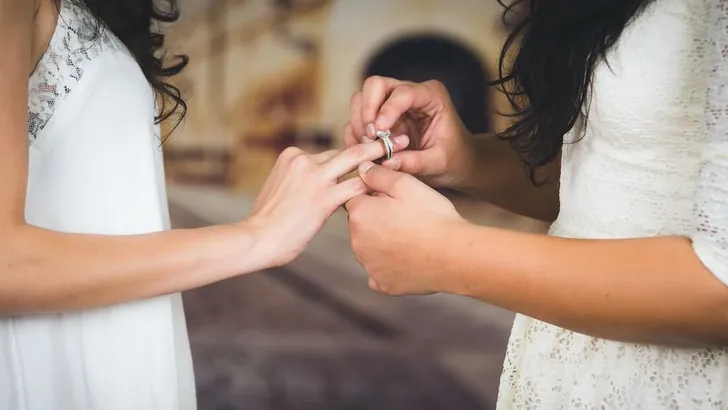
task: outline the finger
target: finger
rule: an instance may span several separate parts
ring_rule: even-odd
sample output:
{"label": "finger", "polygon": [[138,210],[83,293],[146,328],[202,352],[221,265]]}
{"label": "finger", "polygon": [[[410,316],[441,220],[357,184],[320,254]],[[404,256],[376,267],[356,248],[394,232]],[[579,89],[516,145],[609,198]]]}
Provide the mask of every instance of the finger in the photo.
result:
{"label": "finger", "polygon": [[388,99],[381,105],[378,116],[374,125],[379,130],[391,129],[402,115],[407,112],[413,110],[422,110],[432,105],[433,101],[436,101],[436,95],[427,88],[421,84],[403,83],[392,90]]}
{"label": "finger", "polygon": [[361,165],[359,168],[360,177],[369,188],[376,192],[385,194],[394,198],[406,196],[406,191],[412,191],[417,185],[414,183],[419,182],[411,175],[399,172],[368,162]]}
{"label": "finger", "polygon": [[371,196],[365,194],[361,194],[353,197],[344,203],[344,208],[349,212],[353,212],[353,211],[367,202],[373,200]]}
{"label": "finger", "polygon": [[360,90],[353,94],[350,101],[350,122],[352,126],[352,131],[359,142],[370,142],[363,138],[367,135],[366,130],[366,123],[362,119],[363,91]]}
{"label": "finger", "polygon": [[366,132],[368,136],[373,137],[377,129],[388,129],[392,126],[385,128],[375,128],[375,122],[381,108],[387,97],[395,88],[404,82],[392,78],[377,76],[373,76],[366,79],[362,89],[361,118],[363,122],[367,127]]}
{"label": "finger", "polygon": [[289,146],[282,151],[277,160],[284,163],[287,163],[296,157],[307,154],[307,152],[297,147],[293,146]]}
{"label": "finger", "polygon": [[[291,162],[295,158],[302,155],[306,155],[306,152],[296,147],[291,146],[283,150],[276,160],[257,196],[257,198],[267,198],[273,187],[277,186],[279,181],[284,177],[285,172],[281,172],[281,168],[287,168]],[[257,212],[257,209],[253,210]]]}
{"label": "finger", "polygon": [[378,283],[376,280],[371,277],[369,277],[368,281],[368,285],[370,289],[377,293],[382,293]]}
{"label": "finger", "polygon": [[362,181],[360,177],[355,177],[342,182],[331,188],[327,195],[329,196],[333,206],[338,207],[347,203],[348,201],[357,196],[367,194],[371,189]]}
{"label": "finger", "polygon": [[[386,150],[382,140],[354,145],[346,149],[334,157],[323,165],[324,178],[329,179],[335,179],[356,169],[361,164],[368,161],[374,161],[386,155]],[[409,142],[409,138],[403,135],[392,138],[395,153],[408,147]]]}
{"label": "finger", "polygon": [[311,155],[311,158],[313,162],[317,164],[321,164],[329,160],[342,151],[340,150],[328,150],[323,152]]}
{"label": "finger", "polygon": [[398,153],[389,160],[382,162],[382,166],[389,169],[419,176],[427,176],[436,174],[438,169],[445,167],[442,164],[442,154],[438,154],[434,149],[426,149],[424,150],[406,150]]}
{"label": "finger", "polygon": [[343,137],[345,147],[349,147],[358,144],[362,142],[358,136],[353,132],[353,127],[349,121],[344,128],[344,139]]}

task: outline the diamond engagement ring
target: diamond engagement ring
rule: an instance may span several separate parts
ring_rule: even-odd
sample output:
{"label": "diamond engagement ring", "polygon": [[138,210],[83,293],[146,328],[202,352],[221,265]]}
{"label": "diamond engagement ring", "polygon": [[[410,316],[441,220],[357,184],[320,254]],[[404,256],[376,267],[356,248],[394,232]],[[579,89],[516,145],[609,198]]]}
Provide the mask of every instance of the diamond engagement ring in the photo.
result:
{"label": "diamond engagement ring", "polygon": [[376,139],[381,139],[385,147],[386,152],[385,159],[387,160],[391,159],[394,153],[394,146],[392,141],[390,138],[392,133],[388,130],[384,130],[382,131],[378,131],[374,134]]}

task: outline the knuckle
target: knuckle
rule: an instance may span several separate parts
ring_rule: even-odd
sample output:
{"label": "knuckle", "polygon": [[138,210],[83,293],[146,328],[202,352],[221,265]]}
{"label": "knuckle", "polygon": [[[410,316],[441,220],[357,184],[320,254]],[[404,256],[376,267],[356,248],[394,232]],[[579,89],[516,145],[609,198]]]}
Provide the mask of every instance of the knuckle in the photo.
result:
{"label": "knuckle", "polygon": [[350,240],[350,246],[352,250],[352,251],[357,258],[357,261],[359,258],[360,242],[353,234]]}
{"label": "knuckle", "polygon": [[310,169],[314,165],[312,159],[307,155],[297,155],[290,160],[292,169],[298,171],[304,171]]}
{"label": "knuckle", "polygon": [[411,83],[406,83],[398,86],[393,90],[392,95],[406,95],[411,94],[416,91],[416,85]]}
{"label": "knuckle", "polygon": [[[349,219],[348,217],[349,224],[352,229],[353,230],[360,226],[362,221],[360,220],[362,219],[361,212],[358,212],[358,209],[353,202],[349,207]],[[356,237],[352,235],[352,244],[356,243]]]}
{"label": "knuckle", "polygon": [[363,94],[361,90],[359,90],[352,94],[352,95],[350,98],[350,106],[355,106],[358,101],[362,98],[362,94]]}
{"label": "knuckle", "polygon": [[384,77],[378,75],[374,75],[365,79],[364,84],[364,88],[368,88],[375,87],[379,85],[385,81]]}
{"label": "knuckle", "polygon": [[367,189],[366,185],[361,178],[357,177],[356,178],[351,184],[351,197],[361,194],[365,193]]}
{"label": "knuckle", "polygon": [[293,146],[289,146],[283,150],[279,156],[279,159],[290,160],[301,155],[303,151],[302,150],[298,148]]}
{"label": "knuckle", "polygon": [[381,293],[380,290],[378,283],[372,279],[371,278],[368,282],[368,285],[371,290],[378,293]]}
{"label": "knuckle", "polygon": [[363,144],[356,144],[346,149],[342,154],[353,160],[358,161],[362,160],[367,157],[368,151],[368,146]]}
{"label": "knuckle", "polygon": [[391,295],[392,293],[393,288],[391,284],[390,285],[387,281],[383,281],[381,282],[377,281],[376,284],[376,290],[380,293],[386,295]]}
{"label": "knuckle", "polygon": [[447,91],[446,87],[445,86],[441,81],[432,79],[434,80],[429,80],[424,82],[423,84],[426,88],[431,90],[439,94],[446,93]]}

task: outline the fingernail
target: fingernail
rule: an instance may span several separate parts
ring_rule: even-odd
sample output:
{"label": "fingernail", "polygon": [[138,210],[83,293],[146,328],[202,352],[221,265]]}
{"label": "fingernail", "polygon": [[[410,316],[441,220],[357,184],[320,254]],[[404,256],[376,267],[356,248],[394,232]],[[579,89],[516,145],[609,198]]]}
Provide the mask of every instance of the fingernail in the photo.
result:
{"label": "fingernail", "polygon": [[376,129],[374,124],[372,123],[371,123],[367,125],[366,130],[368,135],[370,136],[374,136],[376,133]]}
{"label": "fingernail", "polygon": [[359,172],[361,173],[365,173],[374,166],[374,163],[370,162],[364,162],[366,163],[362,163],[359,167]]}
{"label": "fingernail", "polygon": [[379,116],[376,120],[375,122],[376,126],[382,128],[382,129],[386,128],[382,125],[385,121],[386,123],[386,118],[383,116]]}
{"label": "fingernail", "polygon": [[363,136],[362,139],[363,142],[366,143],[374,142],[374,139],[371,138],[367,136]]}

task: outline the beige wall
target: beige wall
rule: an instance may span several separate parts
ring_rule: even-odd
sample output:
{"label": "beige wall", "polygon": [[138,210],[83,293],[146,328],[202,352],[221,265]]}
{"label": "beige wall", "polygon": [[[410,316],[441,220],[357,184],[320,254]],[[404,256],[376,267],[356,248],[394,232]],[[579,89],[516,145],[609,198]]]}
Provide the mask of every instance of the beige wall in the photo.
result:
{"label": "beige wall", "polygon": [[[504,34],[499,23],[500,7],[492,0],[330,0],[315,9],[293,15],[288,24],[291,32],[315,43],[318,52],[310,56],[282,41],[274,32],[274,11],[269,0],[224,0],[229,4],[226,10],[219,9],[216,17],[203,7],[184,15],[182,21],[170,30],[168,37],[172,48],[187,53],[191,59],[190,67],[174,81],[182,88],[189,105],[188,119],[167,142],[168,172],[171,180],[183,180],[187,174],[210,172],[220,174],[212,178],[242,189],[256,190],[277,156],[277,150],[265,146],[266,141],[273,141],[286,130],[321,130],[332,133],[333,145],[338,145],[342,128],[348,118],[348,98],[361,84],[364,67],[376,53],[391,42],[418,34],[438,34],[454,40],[474,53],[489,73],[497,72],[495,65]],[[201,163],[221,161],[214,156],[207,159],[182,160],[178,153],[183,152],[225,152],[230,159],[225,165]],[[502,109],[502,100],[494,93],[491,105]],[[214,41],[225,39],[224,48]]]}

